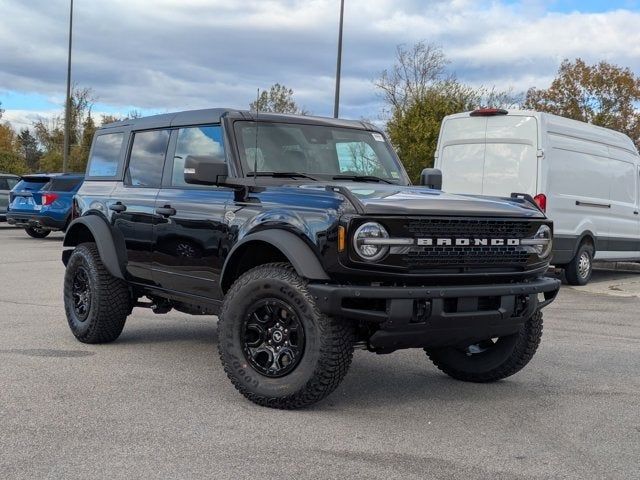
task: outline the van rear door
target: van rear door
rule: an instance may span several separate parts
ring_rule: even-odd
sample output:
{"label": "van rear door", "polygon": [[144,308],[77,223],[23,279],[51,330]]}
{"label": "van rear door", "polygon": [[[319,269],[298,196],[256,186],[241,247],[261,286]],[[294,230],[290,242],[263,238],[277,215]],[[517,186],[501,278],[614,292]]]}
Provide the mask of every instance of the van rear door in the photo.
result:
{"label": "van rear door", "polygon": [[538,164],[538,127],[536,118],[532,116],[508,115],[455,117],[445,121],[440,141],[440,157],[438,163],[443,172],[443,190],[453,193],[467,193],[497,196],[509,196],[512,192],[527,193],[533,196],[537,194]]}

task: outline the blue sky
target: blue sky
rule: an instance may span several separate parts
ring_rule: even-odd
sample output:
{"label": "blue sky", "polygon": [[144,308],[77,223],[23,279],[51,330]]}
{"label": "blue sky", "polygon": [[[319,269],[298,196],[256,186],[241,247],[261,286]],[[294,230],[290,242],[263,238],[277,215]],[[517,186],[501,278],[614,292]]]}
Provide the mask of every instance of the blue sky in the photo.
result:
{"label": "blue sky", "polygon": [[[76,1],[74,39],[73,80],[81,87],[90,87],[96,99],[94,113],[124,114],[136,108],[144,114],[216,106],[246,108],[258,89],[280,82],[294,89],[297,102],[315,114],[332,115],[338,0],[246,0],[238,3],[225,0],[156,0],[150,9],[148,0],[112,0],[106,2]],[[396,45],[427,41],[441,46],[450,61],[448,70],[472,85],[524,91],[531,86],[547,87],[562,59],[581,57],[590,62],[605,60],[640,71],[640,1],[632,0],[428,0],[346,0],[343,78],[341,112],[344,117],[380,120],[383,106],[372,81],[393,65]],[[0,17],[4,22],[0,34],[0,101],[6,111],[4,117],[18,127],[27,126],[39,116],[53,116],[61,111],[65,89],[68,0],[0,0]]]}

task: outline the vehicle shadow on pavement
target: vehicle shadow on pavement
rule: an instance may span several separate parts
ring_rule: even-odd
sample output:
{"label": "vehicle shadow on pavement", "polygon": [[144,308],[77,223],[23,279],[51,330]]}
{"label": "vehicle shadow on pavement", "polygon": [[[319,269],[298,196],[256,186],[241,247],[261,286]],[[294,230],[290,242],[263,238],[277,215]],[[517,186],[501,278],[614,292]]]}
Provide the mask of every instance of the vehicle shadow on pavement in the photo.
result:
{"label": "vehicle shadow on pavement", "polygon": [[[195,323],[191,320],[184,324],[149,325],[144,319],[140,319],[136,325],[125,325],[123,332],[114,345],[118,344],[127,345],[181,342],[192,342],[202,344],[217,344],[218,339],[217,334],[217,321],[209,319],[208,321]],[[136,320],[129,319],[127,323],[134,323]]]}
{"label": "vehicle shadow on pavement", "polygon": [[482,384],[461,382],[448,377],[434,368],[425,356],[423,367],[408,368],[404,362],[376,366],[363,356],[356,358],[343,384],[339,387],[338,394],[328,399],[332,406],[357,407],[374,404],[381,407],[393,404],[408,404],[416,402],[429,402],[446,404],[464,402],[494,404],[496,399],[529,402],[550,402],[547,389],[540,390],[539,382],[533,381],[523,371],[521,380],[516,376],[493,383]]}

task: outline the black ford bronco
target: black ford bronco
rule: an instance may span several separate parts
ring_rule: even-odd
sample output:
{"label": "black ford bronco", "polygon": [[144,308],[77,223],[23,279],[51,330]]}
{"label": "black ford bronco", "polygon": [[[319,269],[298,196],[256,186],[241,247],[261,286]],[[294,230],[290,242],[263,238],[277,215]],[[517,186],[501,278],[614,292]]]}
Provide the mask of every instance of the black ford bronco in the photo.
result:
{"label": "black ford bronco", "polygon": [[277,408],[298,408],[317,402],[335,389],[346,374],[355,346],[381,354],[405,348],[423,348],[435,366],[456,379],[486,383],[510,376],[524,367],[536,352],[542,334],[542,308],[555,299],[560,281],[545,277],[552,249],[552,224],[526,195],[498,198],[447,195],[439,190],[441,179],[435,170],[425,170],[421,186],[413,186],[381,130],[364,122],[214,109],[161,115],[110,124],[98,130],[93,143],[85,182],[75,198],[74,217],[64,238],[64,302],[70,328],[77,339],[88,344],[116,341],[134,307],[147,307],[160,314],[173,309],[191,314],[219,315],[218,344],[222,365],[235,387],[254,403]]}

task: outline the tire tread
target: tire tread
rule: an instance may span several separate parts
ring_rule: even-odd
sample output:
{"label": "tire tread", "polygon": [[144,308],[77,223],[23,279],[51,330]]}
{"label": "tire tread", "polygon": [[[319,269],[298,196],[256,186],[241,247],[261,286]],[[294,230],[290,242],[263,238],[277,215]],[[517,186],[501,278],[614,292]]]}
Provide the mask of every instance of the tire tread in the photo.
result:
{"label": "tire tread", "polygon": [[276,278],[285,282],[305,297],[314,310],[313,315],[316,319],[321,340],[320,359],[312,375],[303,388],[291,395],[275,398],[263,396],[251,391],[239,381],[225,356],[223,349],[219,347],[220,359],[227,375],[237,390],[251,401],[259,405],[280,409],[299,409],[320,401],[336,389],[347,373],[352,360],[354,347],[354,328],[349,322],[328,317],[320,313],[313,298],[306,288],[307,282],[297,274],[289,263],[272,263],[256,267],[243,274],[232,286],[228,292],[219,317],[219,331],[221,325],[228,321],[226,313],[229,305],[244,287],[256,280]]}
{"label": "tire tread", "polygon": [[482,373],[469,372],[458,369],[441,361],[439,357],[437,349],[424,349],[428,357],[439,370],[453,378],[464,381],[478,383],[485,383],[494,382],[508,377],[518,372],[528,364],[535,354],[539,346],[541,339],[543,327],[543,317],[542,313],[539,309],[525,324],[519,335],[515,349],[505,362],[493,369]]}

